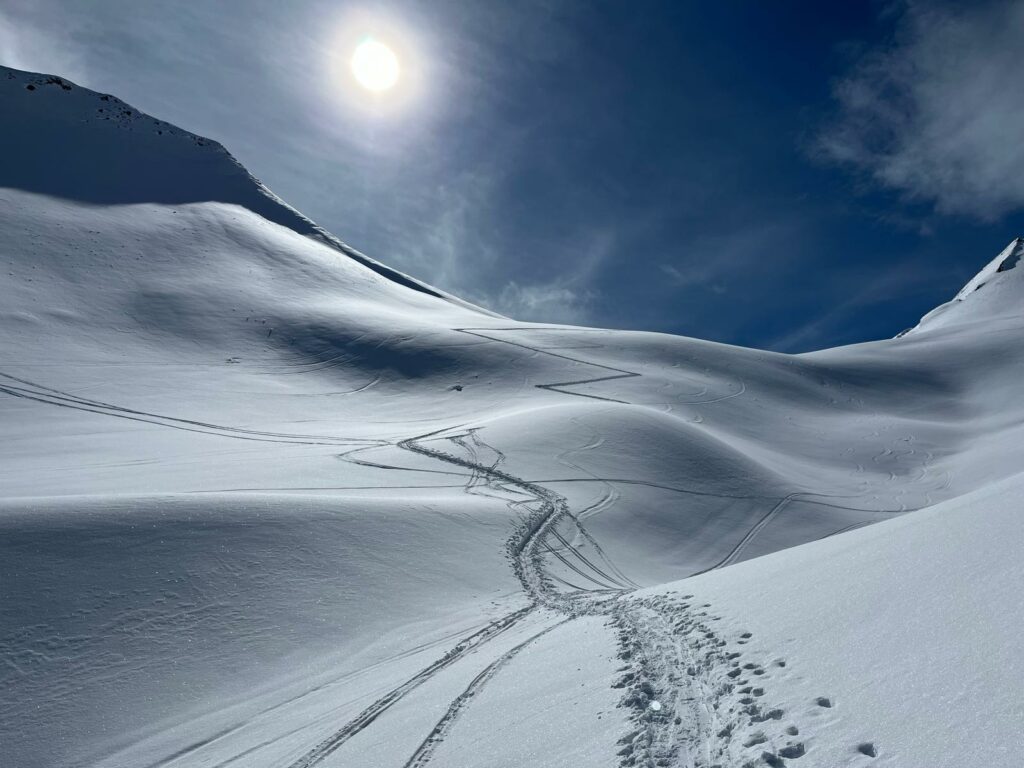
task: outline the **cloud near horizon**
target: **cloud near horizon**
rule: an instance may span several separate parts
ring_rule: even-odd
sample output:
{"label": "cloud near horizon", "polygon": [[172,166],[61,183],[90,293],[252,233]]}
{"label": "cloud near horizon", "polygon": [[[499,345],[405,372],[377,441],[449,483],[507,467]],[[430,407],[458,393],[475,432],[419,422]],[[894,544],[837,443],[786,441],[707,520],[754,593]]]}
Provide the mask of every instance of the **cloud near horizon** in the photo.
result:
{"label": "cloud near horizon", "polygon": [[816,139],[815,152],[827,160],[861,172],[876,183],[899,192],[911,200],[929,203],[940,213],[965,215],[989,222],[1024,206],[1024,90],[1024,58],[1021,54],[1021,41],[1024,37],[1024,2],[1000,0],[972,5],[909,2],[902,6],[891,43],[864,52],[848,73],[833,85],[838,112]]}

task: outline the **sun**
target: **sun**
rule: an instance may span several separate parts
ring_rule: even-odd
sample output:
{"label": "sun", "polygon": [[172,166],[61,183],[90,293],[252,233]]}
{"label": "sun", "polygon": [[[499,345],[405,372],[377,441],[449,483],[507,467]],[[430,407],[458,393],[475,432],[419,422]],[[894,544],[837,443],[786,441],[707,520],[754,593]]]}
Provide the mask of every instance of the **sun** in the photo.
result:
{"label": "sun", "polygon": [[[357,8],[351,8],[343,11],[325,32],[329,35],[317,49],[325,54],[323,62],[329,74],[322,82],[324,101],[341,110],[347,124],[349,119],[356,118],[369,124],[396,126],[410,114],[432,108],[433,87],[437,82],[438,68],[432,65],[432,46],[429,39],[399,18],[380,12]],[[384,141],[378,134],[372,141]]]}
{"label": "sun", "polygon": [[377,93],[389,90],[398,82],[401,70],[398,58],[392,49],[380,41],[367,37],[356,46],[351,59],[351,70],[358,84],[369,91]]}

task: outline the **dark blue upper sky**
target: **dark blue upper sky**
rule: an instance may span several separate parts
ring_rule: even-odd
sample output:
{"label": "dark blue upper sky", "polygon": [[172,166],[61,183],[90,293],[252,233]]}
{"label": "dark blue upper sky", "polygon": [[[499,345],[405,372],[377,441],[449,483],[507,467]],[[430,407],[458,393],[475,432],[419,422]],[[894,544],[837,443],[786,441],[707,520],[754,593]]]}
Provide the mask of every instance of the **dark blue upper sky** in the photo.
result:
{"label": "dark blue upper sky", "polygon": [[[61,74],[195,132],[218,139],[283,198],[366,254],[455,293],[518,318],[664,331],[791,352],[893,335],[952,294],[1024,227],[1024,93],[1023,4],[1004,1],[971,5],[790,2],[475,2],[447,0],[381,2],[230,0],[203,4],[141,3],[131,0],[9,0],[0,11],[0,64]],[[404,77],[420,86],[400,107],[357,105],[336,71],[365,25],[402,47]]]}

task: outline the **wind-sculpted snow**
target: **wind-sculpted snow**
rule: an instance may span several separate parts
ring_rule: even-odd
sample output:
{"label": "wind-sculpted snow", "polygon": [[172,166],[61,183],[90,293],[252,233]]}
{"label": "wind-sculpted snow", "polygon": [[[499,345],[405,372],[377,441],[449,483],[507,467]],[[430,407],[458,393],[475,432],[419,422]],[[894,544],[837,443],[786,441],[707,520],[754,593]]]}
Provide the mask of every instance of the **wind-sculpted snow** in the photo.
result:
{"label": "wind-sculpted snow", "polygon": [[958,296],[901,339],[791,356],[665,335],[519,323],[491,316],[360,256],[275,198],[219,146],[59,78],[3,70],[0,195],[0,766],[209,767],[722,766],[1017,766],[1017,662],[1010,648],[1024,627],[1010,587],[1018,582],[1020,448],[1023,443],[1020,242],[1013,243]]}

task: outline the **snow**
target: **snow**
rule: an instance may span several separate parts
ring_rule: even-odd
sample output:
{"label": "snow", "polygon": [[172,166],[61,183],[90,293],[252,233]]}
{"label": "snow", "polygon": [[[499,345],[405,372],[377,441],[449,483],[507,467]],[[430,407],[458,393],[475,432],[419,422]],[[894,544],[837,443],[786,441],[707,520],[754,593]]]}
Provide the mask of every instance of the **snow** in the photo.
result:
{"label": "snow", "polygon": [[[1008,318],[1018,314],[1022,278],[1020,270],[1007,274],[1017,266],[1024,251],[1024,238],[1017,237],[1004,250],[963,287],[953,299],[931,311],[920,321],[919,325],[904,333],[910,333],[922,329],[938,328],[953,323],[978,322],[1001,316]],[[974,295],[984,288],[985,293]]]}
{"label": "snow", "polygon": [[[1019,554],[1024,528],[1019,511],[1024,494],[1024,476],[1015,476],[995,485],[885,523],[757,559],[656,590],[670,594],[685,588],[721,615],[720,632],[731,638],[748,631],[754,636],[736,663],[752,660],[768,670],[758,681],[765,689],[764,700],[784,710],[784,722],[797,725],[808,753],[800,765],[867,765],[858,746],[873,743],[878,759],[873,764],[912,768],[963,763],[992,766],[1017,765],[1024,742],[1024,704],[1019,687],[1024,667],[1018,648],[1024,614],[1019,597],[1024,571]],[[818,706],[818,698],[828,698],[830,708]]]}
{"label": "snow", "polygon": [[959,294],[902,338],[792,356],[664,335],[521,323],[492,315],[361,255],[281,202],[218,145],[59,78],[1,69],[3,162],[0,172],[0,764],[20,766],[552,766],[1017,766],[1022,718],[1016,641],[1024,627],[1018,604],[1022,432],[1021,241],[1014,241]]}

